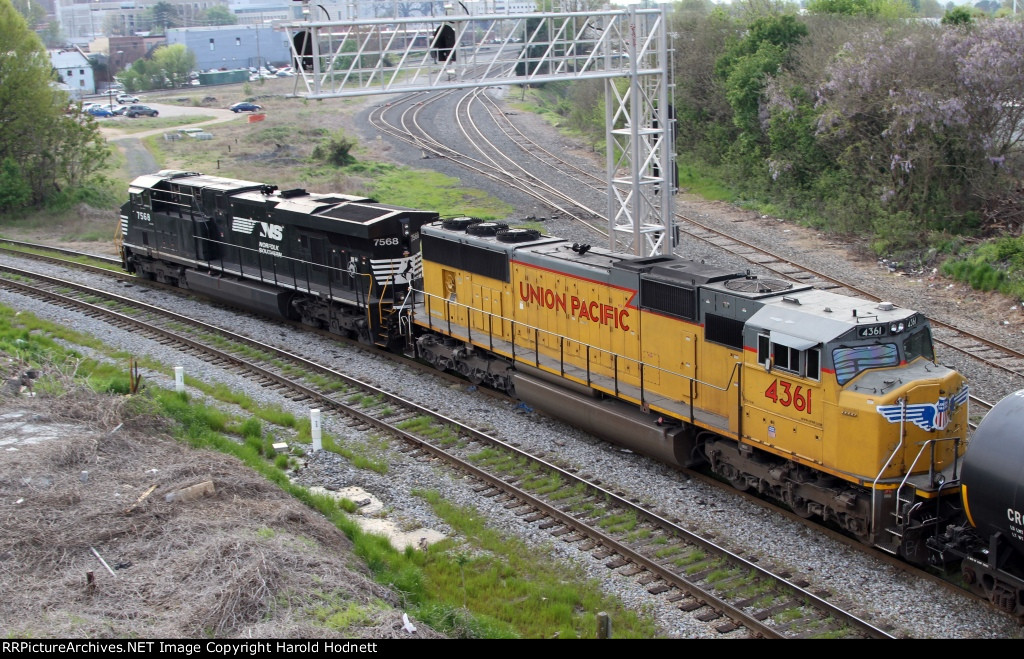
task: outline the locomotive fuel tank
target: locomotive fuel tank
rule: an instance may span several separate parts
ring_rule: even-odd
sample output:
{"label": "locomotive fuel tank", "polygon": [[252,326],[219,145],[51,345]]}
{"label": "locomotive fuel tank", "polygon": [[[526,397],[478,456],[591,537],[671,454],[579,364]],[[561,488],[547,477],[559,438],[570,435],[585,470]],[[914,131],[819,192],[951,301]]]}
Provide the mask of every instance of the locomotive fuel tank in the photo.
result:
{"label": "locomotive fuel tank", "polygon": [[961,479],[964,502],[969,521],[985,538],[997,534],[1014,547],[1018,554],[1024,557],[1024,431],[1024,389],[1004,398],[982,420],[971,441],[964,459]]}

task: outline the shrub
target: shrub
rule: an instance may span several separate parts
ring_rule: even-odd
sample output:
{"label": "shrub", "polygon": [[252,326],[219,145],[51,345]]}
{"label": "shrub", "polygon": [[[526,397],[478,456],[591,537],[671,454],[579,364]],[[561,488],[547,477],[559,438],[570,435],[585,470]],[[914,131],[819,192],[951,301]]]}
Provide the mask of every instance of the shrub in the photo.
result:
{"label": "shrub", "polygon": [[345,136],[342,132],[337,131],[315,147],[312,154],[314,160],[333,165],[337,167],[343,167],[354,163],[356,159],[350,152],[356,145],[355,141]]}

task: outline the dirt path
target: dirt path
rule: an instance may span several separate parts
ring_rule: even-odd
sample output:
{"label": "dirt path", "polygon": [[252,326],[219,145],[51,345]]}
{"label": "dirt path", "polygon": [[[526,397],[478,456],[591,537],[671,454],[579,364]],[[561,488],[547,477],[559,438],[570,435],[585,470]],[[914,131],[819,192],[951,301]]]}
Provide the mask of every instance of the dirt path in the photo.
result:
{"label": "dirt path", "polygon": [[[158,171],[160,166],[141,140],[146,137],[175,132],[180,126],[168,126],[140,132],[127,132],[118,125],[110,124],[101,127],[101,133],[108,142],[116,146],[126,158],[126,169],[131,178]],[[197,128],[235,120],[247,115],[238,114],[228,110],[200,107],[194,108],[154,103],[150,105],[159,111],[161,117],[186,117],[200,115],[208,116],[213,114],[214,118],[203,122],[182,124],[182,127]],[[127,118],[122,121],[133,121]]]}
{"label": "dirt path", "polygon": [[156,160],[150,152],[142,143],[139,138],[126,139],[128,138],[117,141],[116,146],[124,156],[126,160],[126,169],[132,178],[142,175],[152,173],[159,170],[159,166]]}

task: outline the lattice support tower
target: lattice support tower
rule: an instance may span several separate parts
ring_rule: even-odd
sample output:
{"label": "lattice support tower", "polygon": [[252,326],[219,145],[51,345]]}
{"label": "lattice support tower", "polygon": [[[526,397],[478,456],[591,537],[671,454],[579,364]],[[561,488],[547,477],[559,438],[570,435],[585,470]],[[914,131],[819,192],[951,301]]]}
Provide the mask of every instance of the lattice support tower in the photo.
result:
{"label": "lattice support tower", "polygon": [[[348,5],[345,17],[330,18],[318,4],[302,1],[302,19],[275,23],[275,28],[287,33],[296,70],[296,95],[316,99],[592,79],[605,80],[609,243],[612,249],[643,255],[669,254],[675,241],[673,199],[676,186],[673,138],[674,118],[670,107],[668,5],[649,7],[632,5],[618,9],[502,14],[487,10],[487,3],[446,5],[422,3],[371,2]],[[412,8],[427,8],[431,15],[402,15]]]}

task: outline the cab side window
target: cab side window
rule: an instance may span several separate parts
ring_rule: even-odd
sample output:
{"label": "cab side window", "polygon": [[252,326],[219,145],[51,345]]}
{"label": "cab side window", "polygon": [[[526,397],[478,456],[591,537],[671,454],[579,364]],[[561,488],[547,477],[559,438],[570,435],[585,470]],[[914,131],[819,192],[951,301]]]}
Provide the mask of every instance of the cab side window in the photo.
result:
{"label": "cab side window", "polygon": [[820,380],[820,349],[816,347],[810,348],[804,350],[771,341],[770,336],[762,334],[758,336],[758,363],[765,364],[771,362],[771,367],[811,379]]}

